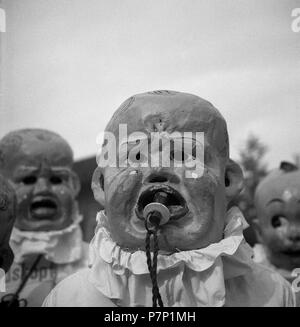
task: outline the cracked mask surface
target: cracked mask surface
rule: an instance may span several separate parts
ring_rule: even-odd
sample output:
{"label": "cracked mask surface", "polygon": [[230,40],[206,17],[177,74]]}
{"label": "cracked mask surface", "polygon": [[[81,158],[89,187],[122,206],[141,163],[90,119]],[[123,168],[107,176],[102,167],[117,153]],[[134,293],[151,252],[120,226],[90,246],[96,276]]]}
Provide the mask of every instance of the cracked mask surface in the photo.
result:
{"label": "cracked mask surface", "polygon": [[[153,197],[156,192],[161,191],[167,194],[167,206],[171,213],[171,217],[167,224],[161,226],[158,233],[158,237],[160,249],[169,252],[201,248],[218,241],[222,238],[226,208],[225,183],[225,169],[228,158],[228,140],[226,122],[219,112],[208,102],[194,95],[170,91],[159,91],[146,93],[134,96],[124,102],[116,112],[107,126],[106,131],[113,133],[118,141],[120,124],[127,124],[128,135],[135,132],[141,132],[147,136],[150,143],[152,132],[170,133],[177,132],[200,132],[204,133],[204,156],[200,159],[204,169],[202,175],[195,178],[187,178],[186,172],[188,168],[184,164],[186,154],[183,150],[178,156],[183,163],[182,167],[175,167],[174,163],[175,157],[170,154],[171,167],[143,167],[142,163],[146,160],[140,152],[135,159],[135,167],[106,167],[101,169],[100,183],[104,189],[106,214],[108,218],[107,226],[115,242],[121,246],[130,250],[144,249],[146,232],[142,215],[142,209]],[[128,154],[133,145],[128,144]],[[160,152],[165,151],[162,145]],[[153,155],[149,153],[148,159]]]}

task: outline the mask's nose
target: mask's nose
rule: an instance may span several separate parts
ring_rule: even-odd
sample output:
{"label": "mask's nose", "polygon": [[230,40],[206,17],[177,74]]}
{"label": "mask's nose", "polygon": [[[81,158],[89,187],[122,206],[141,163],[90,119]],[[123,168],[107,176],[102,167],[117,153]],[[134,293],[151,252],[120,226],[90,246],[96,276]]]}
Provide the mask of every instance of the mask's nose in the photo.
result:
{"label": "mask's nose", "polygon": [[43,177],[39,177],[35,185],[34,190],[34,194],[41,194],[49,192],[49,183],[47,178]]}
{"label": "mask's nose", "polygon": [[289,229],[289,232],[288,236],[289,240],[293,242],[293,243],[297,243],[300,242],[300,228],[298,227],[293,227]]}

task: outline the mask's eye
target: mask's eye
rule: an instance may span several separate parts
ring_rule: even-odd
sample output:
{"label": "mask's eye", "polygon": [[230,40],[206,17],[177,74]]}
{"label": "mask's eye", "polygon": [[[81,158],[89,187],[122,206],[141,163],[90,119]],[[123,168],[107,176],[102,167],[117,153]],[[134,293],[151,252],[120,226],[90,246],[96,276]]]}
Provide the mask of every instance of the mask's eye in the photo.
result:
{"label": "mask's eye", "polygon": [[36,183],[37,179],[36,176],[32,175],[28,176],[27,176],[22,179],[23,184],[27,185],[31,185]]}
{"label": "mask's eye", "polygon": [[61,177],[59,176],[51,176],[50,179],[51,184],[57,185],[62,183],[63,181]]}
{"label": "mask's eye", "polygon": [[274,215],[271,220],[271,223],[274,228],[278,228],[288,223],[287,219],[284,216],[280,215]]}
{"label": "mask's eye", "polygon": [[172,161],[183,162],[184,162],[189,159],[190,156],[186,153],[184,151],[176,150],[178,151],[174,150],[173,150],[171,151],[170,152],[170,158]]}
{"label": "mask's eye", "polygon": [[147,157],[144,155],[139,151],[140,152],[134,153],[136,154],[129,153],[127,159],[128,157],[129,162],[131,163],[135,163],[137,164],[142,163],[147,161]]}

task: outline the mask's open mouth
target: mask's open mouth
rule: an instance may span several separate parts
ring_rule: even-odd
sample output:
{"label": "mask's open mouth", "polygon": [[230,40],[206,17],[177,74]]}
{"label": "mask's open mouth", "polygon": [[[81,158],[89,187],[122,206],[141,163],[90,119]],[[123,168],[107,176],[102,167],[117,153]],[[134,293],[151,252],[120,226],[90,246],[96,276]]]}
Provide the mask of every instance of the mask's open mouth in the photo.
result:
{"label": "mask's open mouth", "polygon": [[33,199],[33,200],[30,207],[30,213],[32,218],[37,219],[54,219],[58,211],[58,206],[56,202],[52,198],[46,197],[37,197]]}
{"label": "mask's open mouth", "polygon": [[300,249],[290,249],[288,250],[282,251],[282,253],[291,257],[299,257],[300,259]]}
{"label": "mask's open mouth", "polygon": [[138,218],[144,219],[143,215],[143,211],[146,206],[150,203],[155,202],[155,194],[159,192],[164,194],[164,204],[168,209],[170,213],[170,220],[176,220],[181,218],[187,214],[188,208],[185,200],[179,192],[169,186],[163,185],[153,185],[142,193],[139,198],[137,204],[135,211]]}

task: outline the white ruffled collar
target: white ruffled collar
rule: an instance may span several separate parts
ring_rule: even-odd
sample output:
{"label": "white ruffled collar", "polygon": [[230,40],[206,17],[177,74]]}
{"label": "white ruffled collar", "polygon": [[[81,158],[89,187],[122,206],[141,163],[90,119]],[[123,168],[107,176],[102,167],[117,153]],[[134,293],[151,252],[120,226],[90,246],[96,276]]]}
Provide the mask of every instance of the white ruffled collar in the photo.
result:
{"label": "white ruffled collar", "polygon": [[79,224],[82,220],[82,216],[76,213],[73,223],[64,229],[52,231],[42,231],[38,232],[34,231],[23,231],[14,227],[12,233],[10,241],[10,245],[14,253],[15,257],[14,261],[17,263],[22,263],[29,255],[44,254],[46,259],[57,264],[65,264],[77,261],[82,257],[82,232]]}
{"label": "white ruffled collar", "polygon": [[[159,254],[157,263],[158,281],[164,300],[169,306],[212,305],[224,305],[225,297],[225,279],[232,278],[246,273],[251,265],[252,251],[244,239],[242,230],[249,226],[237,206],[228,211],[226,218],[226,226],[224,230],[224,238],[219,242],[202,249],[178,252],[168,255]],[[98,224],[95,235],[90,245],[90,250],[92,265],[90,276],[90,281],[106,296],[125,306],[151,306],[151,282],[146,261],[145,251],[130,252],[123,249],[112,240],[106,228],[101,224],[106,218],[103,210],[97,217]]]}

